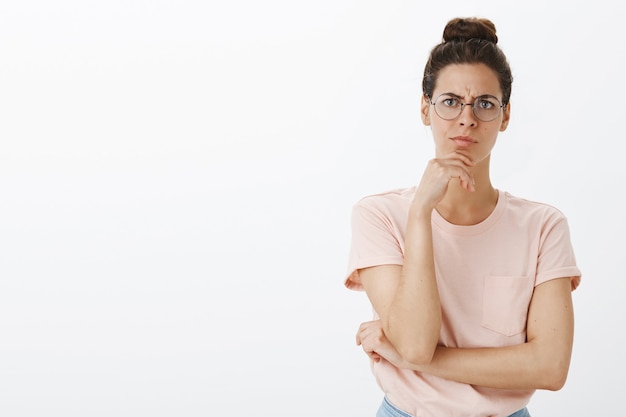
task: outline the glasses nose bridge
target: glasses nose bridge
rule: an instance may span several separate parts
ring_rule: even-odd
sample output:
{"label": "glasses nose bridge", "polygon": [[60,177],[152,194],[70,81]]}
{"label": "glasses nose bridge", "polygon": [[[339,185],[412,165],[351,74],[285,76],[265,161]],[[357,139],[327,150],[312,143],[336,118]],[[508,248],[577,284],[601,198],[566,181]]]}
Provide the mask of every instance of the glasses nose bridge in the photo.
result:
{"label": "glasses nose bridge", "polygon": [[470,114],[471,112],[472,117],[478,119],[477,115],[476,114],[474,105],[476,101],[475,99],[473,102],[467,103],[460,102],[460,108],[459,113],[457,117],[461,116],[463,113],[464,108],[468,105],[471,110]]}

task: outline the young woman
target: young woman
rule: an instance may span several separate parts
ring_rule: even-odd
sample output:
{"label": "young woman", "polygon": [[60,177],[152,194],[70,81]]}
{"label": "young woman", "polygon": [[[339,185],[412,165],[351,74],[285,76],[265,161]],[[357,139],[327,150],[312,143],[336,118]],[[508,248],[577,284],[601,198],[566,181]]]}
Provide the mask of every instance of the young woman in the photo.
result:
{"label": "young woman", "polygon": [[579,285],[581,275],[574,256],[566,216],[548,204],[526,200],[493,187],[490,177],[490,156],[498,135],[509,125],[512,76],[508,61],[499,47],[494,24],[485,18],[456,18],[446,24],[442,43],[434,47],[424,70],[421,115],[424,124],[431,127],[436,155],[427,165],[418,186],[367,196],[354,205],[352,215],[352,241],[346,287],[365,291],[374,309],[374,320],[361,324],[356,339],[372,360],[372,370],[385,397],[376,417],[485,417],[530,416],[526,407],[535,389],[558,390],[566,383],[573,341],[573,311],[571,291]]}

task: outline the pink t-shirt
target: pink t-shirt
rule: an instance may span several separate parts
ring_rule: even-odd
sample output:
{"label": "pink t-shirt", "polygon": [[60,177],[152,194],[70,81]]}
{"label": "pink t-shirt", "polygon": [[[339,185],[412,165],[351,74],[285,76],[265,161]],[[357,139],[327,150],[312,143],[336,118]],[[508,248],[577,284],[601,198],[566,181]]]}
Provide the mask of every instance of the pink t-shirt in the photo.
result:
{"label": "pink t-shirt", "polygon": [[[515,197],[500,190],[498,201],[491,215],[479,224],[468,226],[452,225],[433,210],[432,227],[436,275],[442,308],[442,325],[439,344],[448,347],[497,347],[524,343],[526,338],[526,318],[534,287],[551,279],[572,277],[572,289],[579,285],[581,273],[576,264],[566,217],[552,206]],[[416,417],[487,417],[506,416],[526,406],[534,391],[492,389],[447,380],[431,375],[397,368],[385,360],[371,363],[378,384],[391,403]],[[352,215],[352,242],[345,285],[352,290],[362,290],[358,269],[387,264],[403,265],[404,241],[409,207],[415,192],[415,186],[365,197],[354,205]]]}

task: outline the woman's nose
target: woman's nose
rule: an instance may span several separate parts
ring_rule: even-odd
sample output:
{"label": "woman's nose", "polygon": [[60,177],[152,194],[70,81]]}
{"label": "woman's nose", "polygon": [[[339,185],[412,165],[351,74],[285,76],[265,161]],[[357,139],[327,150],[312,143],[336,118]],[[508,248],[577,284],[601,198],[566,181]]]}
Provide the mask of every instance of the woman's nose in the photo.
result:
{"label": "woman's nose", "polygon": [[462,105],[461,113],[459,119],[460,124],[466,126],[464,125],[474,126],[478,120],[474,114],[473,109],[473,103],[466,103]]}

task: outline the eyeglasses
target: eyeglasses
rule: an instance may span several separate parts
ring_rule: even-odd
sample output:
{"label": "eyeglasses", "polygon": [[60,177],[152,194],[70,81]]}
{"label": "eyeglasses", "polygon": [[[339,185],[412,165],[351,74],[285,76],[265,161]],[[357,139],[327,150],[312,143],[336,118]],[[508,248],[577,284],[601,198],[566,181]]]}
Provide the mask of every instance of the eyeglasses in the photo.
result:
{"label": "eyeglasses", "polygon": [[457,118],[462,112],[464,106],[471,105],[474,116],[478,119],[484,122],[494,121],[499,116],[504,105],[495,97],[490,95],[485,95],[477,97],[472,103],[462,103],[460,97],[449,93],[443,93],[434,102],[428,97],[430,104],[434,106],[436,112],[439,117],[445,120],[452,120]]}

